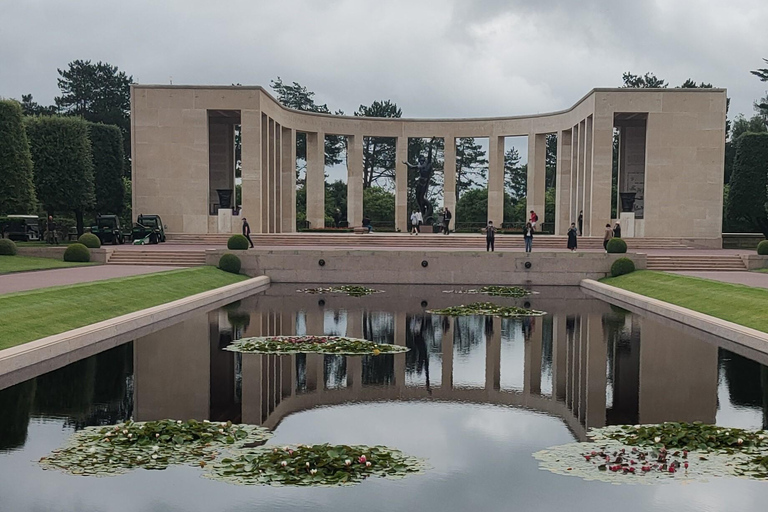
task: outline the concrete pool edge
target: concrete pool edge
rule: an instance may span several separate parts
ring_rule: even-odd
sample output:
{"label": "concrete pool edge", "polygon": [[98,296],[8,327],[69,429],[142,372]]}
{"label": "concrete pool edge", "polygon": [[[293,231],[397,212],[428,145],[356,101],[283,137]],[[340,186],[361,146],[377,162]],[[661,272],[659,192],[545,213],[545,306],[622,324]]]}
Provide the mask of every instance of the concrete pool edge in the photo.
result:
{"label": "concrete pool edge", "polygon": [[581,282],[581,287],[599,298],[608,298],[663,317],[748,348],[764,354],[768,354],[768,334],[761,331],[711,316],[686,308],[598,282],[590,279],[586,279]]}
{"label": "concrete pool edge", "polygon": [[265,290],[271,285],[270,277],[258,276],[236,283],[186,297],[170,302],[36,340],[0,351],[0,390],[4,388],[53,370],[94,354],[159,330],[194,315],[204,308],[209,309],[215,308]]}

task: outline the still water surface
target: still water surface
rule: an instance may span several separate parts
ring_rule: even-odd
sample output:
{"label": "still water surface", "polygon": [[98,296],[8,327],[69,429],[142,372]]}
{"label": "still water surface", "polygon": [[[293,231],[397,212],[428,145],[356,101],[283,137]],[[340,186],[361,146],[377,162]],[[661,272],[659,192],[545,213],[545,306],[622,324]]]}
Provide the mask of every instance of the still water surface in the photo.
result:
{"label": "still water surface", "polygon": [[[482,300],[486,297],[444,294],[441,287],[386,287],[387,293],[360,298],[298,294],[293,286],[281,285],[224,309],[215,310],[98,355],[0,391],[0,512],[37,511],[371,510],[461,511],[466,510],[601,510],[762,511],[768,498],[768,483],[718,478],[705,483],[631,486],[590,482],[540,471],[531,454],[546,447],[584,439],[587,428],[610,424],[697,421],[747,428],[768,428],[768,367],[727,350],[723,342],[694,335],[585,296],[578,289],[552,288],[525,299],[492,299],[500,303],[530,306],[550,313],[545,317],[523,321],[477,317],[453,319],[426,314],[425,309]],[[161,472],[138,470],[125,475],[105,478],[76,477],[41,469],[35,462],[84,426],[116,423],[130,418],[140,421],[167,418],[225,420],[265,425],[276,432],[270,443],[384,444],[427,459],[432,469],[423,474],[396,481],[372,479],[354,487],[310,489],[236,486],[204,479],[195,468],[173,467]],[[352,336],[409,346],[408,354],[356,357],[309,355],[281,356],[241,355],[221,350],[234,338],[249,336],[305,333]]]}

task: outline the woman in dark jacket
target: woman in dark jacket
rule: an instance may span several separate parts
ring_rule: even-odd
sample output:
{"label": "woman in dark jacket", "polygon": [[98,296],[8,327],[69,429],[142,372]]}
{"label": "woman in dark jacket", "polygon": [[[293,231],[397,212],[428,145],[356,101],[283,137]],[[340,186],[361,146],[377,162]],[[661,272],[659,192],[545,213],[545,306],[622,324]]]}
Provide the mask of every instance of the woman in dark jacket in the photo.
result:
{"label": "woman in dark jacket", "polygon": [[573,252],[577,249],[577,237],[578,231],[575,223],[572,223],[567,233],[568,237],[567,247]]}
{"label": "woman in dark jacket", "polygon": [[532,250],[533,231],[534,231],[532,223],[528,222],[524,228],[524,232],[525,252],[531,252]]}

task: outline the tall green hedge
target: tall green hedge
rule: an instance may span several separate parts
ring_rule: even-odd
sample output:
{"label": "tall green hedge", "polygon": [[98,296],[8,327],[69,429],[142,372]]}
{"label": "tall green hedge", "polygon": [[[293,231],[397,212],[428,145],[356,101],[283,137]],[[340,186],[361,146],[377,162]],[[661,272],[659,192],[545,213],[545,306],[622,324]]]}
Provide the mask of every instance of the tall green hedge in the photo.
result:
{"label": "tall green hedge", "polygon": [[745,133],[738,138],[726,210],[726,216],[731,219],[745,220],[768,237],[768,133]]}
{"label": "tall green hedge", "polygon": [[95,211],[102,214],[121,214],[125,193],[123,178],[124,155],[122,135],[118,126],[93,123],[88,123],[93,158],[95,194]]}
{"label": "tall green hedge", "polygon": [[93,208],[95,202],[94,187],[94,176],[91,144],[88,133],[88,123],[79,118],[67,117],[38,116],[26,118],[26,125],[34,166],[34,178],[38,199],[45,210],[50,214],[54,212],[72,211],[76,215],[79,233],[82,233],[82,213]]}
{"label": "tall green hedge", "polygon": [[28,140],[24,127],[21,106],[13,100],[0,100],[0,214],[30,214],[36,211],[36,198],[33,177],[33,165]]}

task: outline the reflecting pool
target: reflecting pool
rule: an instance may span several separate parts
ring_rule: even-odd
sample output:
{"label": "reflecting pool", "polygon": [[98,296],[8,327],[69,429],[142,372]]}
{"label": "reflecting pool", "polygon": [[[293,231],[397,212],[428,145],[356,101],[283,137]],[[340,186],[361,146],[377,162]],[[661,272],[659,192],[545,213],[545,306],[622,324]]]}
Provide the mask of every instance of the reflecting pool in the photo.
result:
{"label": "reflecting pool", "polygon": [[[541,288],[536,295],[518,299],[442,293],[451,287],[386,286],[385,293],[360,298],[297,293],[296,286],[278,285],[261,294],[193,318],[118,347],[0,391],[0,511],[67,511],[404,510],[444,511],[483,510],[608,510],[639,511],[667,508],[684,511],[765,510],[768,483],[723,477],[708,482],[618,486],[541,472],[531,454],[546,447],[585,439],[588,428],[616,424],[698,421],[751,429],[768,428],[768,370],[765,357],[739,350],[726,342],[591,298],[576,288]],[[86,426],[112,424],[132,418],[138,421],[171,418],[243,422],[272,428],[274,444],[317,443],[386,445],[428,460],[430,470],[402,480],[371,479],[352,487],[334,488],[244,487],[206,479],[193,467],[172,467],[163,471],[136,470],[125,475],[103,478],[80,477],[41,469],[36,460],[64,444],[72,433]],[[286,356],[236,354],[222,349],[239,337],[290,334],[342,335],[410,347],[406,354],[352,357],[309,354]],[[519,320],[478,317],[449,318],[428,314],[426,310],[482,300],[548,311],[545,317]]]}

